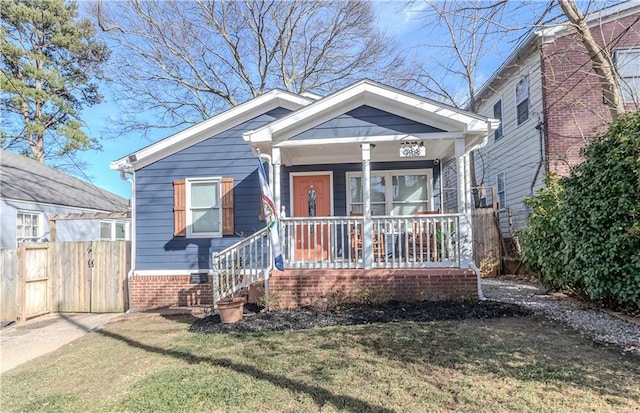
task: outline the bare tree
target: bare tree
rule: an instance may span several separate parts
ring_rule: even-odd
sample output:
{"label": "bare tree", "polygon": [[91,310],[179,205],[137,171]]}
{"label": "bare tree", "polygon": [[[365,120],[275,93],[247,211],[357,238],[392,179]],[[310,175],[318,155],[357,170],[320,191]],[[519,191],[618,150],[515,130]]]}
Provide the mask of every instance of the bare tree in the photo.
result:
{"label": "bare tree", "polygon": [[589,54],[592,66],[594,71],[598,76],[602,85],[604,102],[609,108],[613,120],[625,112],[625,106],[611,59],[607,57],[607,51],[602,48],[595,40],[588,25],[585,16],[578,7],[574,0],[557,0],[570,24],[574,29]]}
{"label": "bare tree", "polygon": [[[368,77],[396,84],[407,78],[404,62],[400,52],[387,37],[377,30],[371,4],[363,1],[309,1],[305,0],[281,1],[229,1],[199,0],[186,2],[174,0],[158,1],[127,0],[123,3],[97,3],[94,8],[98,23],[113,46],[113,81],[119,85],[120,98],[133,104],[134,110],[153,110],[158,116],[151,127],[172,127],[193,124],[263,93],[272,88],[281,88],[298,93],[312,91],[317,93],[330,92],[358,79]],[[128,127],[143,129],[149,125],[136,118]]]}

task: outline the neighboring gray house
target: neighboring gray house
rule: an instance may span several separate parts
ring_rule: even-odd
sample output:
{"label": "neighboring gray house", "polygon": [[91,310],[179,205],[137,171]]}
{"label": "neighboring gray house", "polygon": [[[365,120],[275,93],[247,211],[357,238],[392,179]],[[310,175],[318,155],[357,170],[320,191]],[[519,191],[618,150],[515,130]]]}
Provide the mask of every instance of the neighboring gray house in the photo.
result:
{"label": "neighboring gray house", "polygon": [[0,248],[7,249],[16,248],[20,241],[41,242],[52,240],[50,220],[56,220],[55,237],[56,241],[80,241],[129,239],[129,200],[61,172],[26,157],[2,150],[0,156]]}

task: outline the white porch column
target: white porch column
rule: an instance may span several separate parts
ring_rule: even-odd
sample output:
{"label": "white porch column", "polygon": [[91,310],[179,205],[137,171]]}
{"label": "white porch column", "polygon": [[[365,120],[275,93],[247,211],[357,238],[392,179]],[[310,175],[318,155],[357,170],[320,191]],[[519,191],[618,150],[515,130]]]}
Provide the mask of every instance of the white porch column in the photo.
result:
{"label": "white porch column", "polygon": [[273,192],[275,208],[275,213],[279,216],[281,208],[281,152],[280,148],[272,148],[273,177]]}
{"label": "white porch column", "polygon": [[363,214],[364,220],[362,237],[363,241],[363,261],[365,269],[371,269],[373,265],[373,228],[371,220],[370,184],[370,156],[371,146],[368,142],[361,145],[362,151],[362,176],[363,198]]}
{"label": "white porch column", "polygon": [[459,241],[460,263],[460,268],[468,268],[469,263],[473,262],[472,245],[471,208],[470,168],[469,161],[469,155],[465,154],[466,150],[465,139],[457,139],[455,145],[457,172],[458,202],[458,213],[462,214],[459,224]]}

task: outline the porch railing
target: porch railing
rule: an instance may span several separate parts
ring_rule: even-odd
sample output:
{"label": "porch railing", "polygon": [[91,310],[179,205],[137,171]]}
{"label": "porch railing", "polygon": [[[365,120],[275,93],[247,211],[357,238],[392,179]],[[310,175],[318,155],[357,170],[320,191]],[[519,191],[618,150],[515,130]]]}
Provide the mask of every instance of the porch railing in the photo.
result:
{"label": "porch railing", "polygon": [[243,288],[267,276],[272,267],[272,262],[267,227],[257,232],[220,252],[214,253],[212,261],[214,270],[213,285],[214,303],[239,291]]}
{"label": "porch railing", "polygon": [[283,253],[286,268],[324,268],[329,269],[364,268],[365,264],[364,253],[365,237],[370,237],[373,248],[373,268],[417,268],[440,267],[460,267],[460,214],[439,214],[435,215],[377,216],[371,218],[372,232],[363,231],[364,217],[342,217],[282,218],[282,229]]}

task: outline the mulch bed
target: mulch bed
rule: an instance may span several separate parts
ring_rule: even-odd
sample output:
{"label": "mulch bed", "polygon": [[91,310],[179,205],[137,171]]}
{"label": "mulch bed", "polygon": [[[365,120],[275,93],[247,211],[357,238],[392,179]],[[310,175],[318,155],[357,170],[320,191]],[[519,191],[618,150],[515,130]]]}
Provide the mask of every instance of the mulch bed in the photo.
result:
{"label": "mulch bed", "polygon": [[357,325],[375,323],[404,322],[422,322],[444,320],[459,320],[525,316],[532,313],[516,305],[488,301],[478,302],[459,302],[449,301],[439,302],[426,301],[415,303],[388,302],[384,304],[373,306],[349,304],[327,311],[318,311],[311,308],[265,312],[260,312],[261,308],[254,305],[246,304],[243,319],[233,324],[222,324],[218,314],[212,314],[194,322],[190,328],[191,332],[206,333],[243,333],[273,331],[287,331],[341,325]]}

